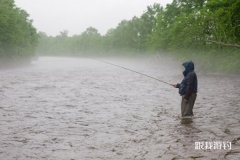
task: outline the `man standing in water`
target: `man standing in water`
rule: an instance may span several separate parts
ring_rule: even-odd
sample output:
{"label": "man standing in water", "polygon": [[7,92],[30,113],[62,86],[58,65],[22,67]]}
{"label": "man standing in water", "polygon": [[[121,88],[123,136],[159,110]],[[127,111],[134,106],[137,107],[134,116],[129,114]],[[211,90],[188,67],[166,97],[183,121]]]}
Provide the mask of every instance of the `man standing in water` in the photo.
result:
{"label": "man standing in water", "polygon": [[198,82],[196,73],[194,71],[194,63],[191,61],[189,61],[182,64],[183,65],[185,69],[183,72],[184,78],[180,84],[172,85],[176,88],[179,88],[179,93],[182,97],[181,107],[181,111],[182,117],[191,116],[193,116],[193,107],[197,96],[197,92]]}

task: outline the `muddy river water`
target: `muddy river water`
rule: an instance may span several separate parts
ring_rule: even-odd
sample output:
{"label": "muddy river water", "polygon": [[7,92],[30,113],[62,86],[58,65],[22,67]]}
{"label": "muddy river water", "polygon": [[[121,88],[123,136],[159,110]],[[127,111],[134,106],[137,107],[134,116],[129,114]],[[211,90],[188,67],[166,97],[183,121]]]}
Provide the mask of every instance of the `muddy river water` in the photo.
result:
{"label": "muddy river water", "polygon": [[[180,96],[175,88],[131,72],[87,58],[69,58],[41,57],[29,66],[16,69],[8,69],[0,70],[0,160],[111,160],[154,160],[160,159],[167,160],[190,159],[203,160],[207,159],[218,160],[224,159],[235,160],[240,160],[240,75],[222,75],[198,73],[199,83],[199,91],[194,110],[195,115],[191,123],[183,123],[180,117]],[[104,59],[156,77],[163,80],[173,83],[181,81],[182,77],[181,63],[176,63],[166,58],[152,58],[126,59],[120,58],[104,58]],[[231,142],[231,149],[195,149],[195,142],[218,142]]]}

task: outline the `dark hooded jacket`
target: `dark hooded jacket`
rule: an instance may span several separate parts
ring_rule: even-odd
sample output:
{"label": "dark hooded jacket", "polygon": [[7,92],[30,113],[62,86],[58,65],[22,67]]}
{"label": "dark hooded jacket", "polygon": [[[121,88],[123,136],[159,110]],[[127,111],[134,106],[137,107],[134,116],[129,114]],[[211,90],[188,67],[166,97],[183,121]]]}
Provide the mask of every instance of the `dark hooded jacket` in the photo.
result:
{"label": "dark hooded jacket", "polygon": [[185,96],[187,98],[193,93],[197,93],[198,83],[197,76],[195,72],[194,71],[194,63],[192,61],[188,61],[188,62],[183,63],[183,65],[185,69],[183,73],[184,77],[184,78],[180,84],[177,84],[177,88],[179,88],[179,93],[181,96]]}

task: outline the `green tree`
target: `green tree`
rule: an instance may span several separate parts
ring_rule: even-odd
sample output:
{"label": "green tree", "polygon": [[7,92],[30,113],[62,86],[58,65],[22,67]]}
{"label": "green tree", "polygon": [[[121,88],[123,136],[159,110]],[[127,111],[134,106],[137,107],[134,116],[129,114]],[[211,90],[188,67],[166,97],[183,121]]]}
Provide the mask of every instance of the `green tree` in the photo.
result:
{"label": "green tree", "polygon": [[32,21],[28,19],[29,15],[23,10],[19,8],[16,7],[13,0],[0,0],[0,50],[0,54],[3,56],[8,56],[12,57],[17,56],[28,56],[33,55],[35,48],[37,44],[38,36],[37,38],[36,30],[32,25]]}

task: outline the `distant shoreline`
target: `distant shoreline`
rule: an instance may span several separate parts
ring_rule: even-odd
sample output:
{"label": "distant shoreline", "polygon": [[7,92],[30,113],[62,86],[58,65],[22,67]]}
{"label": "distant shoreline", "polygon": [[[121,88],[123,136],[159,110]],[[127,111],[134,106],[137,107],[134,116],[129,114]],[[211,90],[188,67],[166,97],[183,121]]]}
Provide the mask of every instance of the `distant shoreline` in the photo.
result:
{"label": "distant shoreline", "polygon": [[0,55],[0,69],[18,68],[19,67],[25,66],[30,64],[32,60],[32,57],[5,57],[7,56],[3,57],[3,56],[1,57]]}

